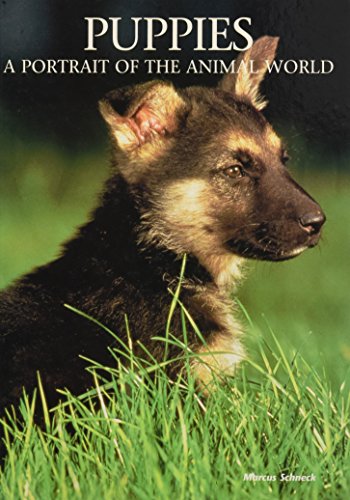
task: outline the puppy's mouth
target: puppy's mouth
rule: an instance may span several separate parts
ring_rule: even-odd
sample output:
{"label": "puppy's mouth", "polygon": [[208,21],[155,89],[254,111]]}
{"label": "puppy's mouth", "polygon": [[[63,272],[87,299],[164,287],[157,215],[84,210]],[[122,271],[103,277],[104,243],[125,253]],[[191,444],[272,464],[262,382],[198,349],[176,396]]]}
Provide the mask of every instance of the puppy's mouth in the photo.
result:
{"label": "puppy's mouth", "polygon": [[291,259],[298,256],[310,247],[306,245],[302,245],[288,251],[283,251],[283,250],[278,253],[270,255],[272,254],[266,254],[263,258],[263,260],[282,261]]}
{"label": "puppy's mouth", "polygon": [[275,261],[282,261],[291,259],[298,256],[306,250],[316,246],[320,238],[320,233],[307,237],[307,240],[303,242],[295,242],[294,245],[289,243],[277,240],[275,237],[261,239],[257,241],[253,238],[249,241],[232,238],[226,242],[227,247],[234,253],[236,253],[243,257],[260,260]]}

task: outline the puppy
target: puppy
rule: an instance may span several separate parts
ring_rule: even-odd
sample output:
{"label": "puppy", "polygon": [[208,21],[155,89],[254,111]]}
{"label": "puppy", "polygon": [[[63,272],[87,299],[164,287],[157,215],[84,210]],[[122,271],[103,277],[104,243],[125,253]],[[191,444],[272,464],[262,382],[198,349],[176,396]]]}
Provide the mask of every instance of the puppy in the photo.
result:
{"label": "puppy", "polygon": [[[183,255],[187,255],[186,269],[181,291],[181,301],[200,331],[205,341],[199,339],[193,328],[188,328],[188,346],[198,357],[192,360],[192,370],[200,385],[206,388],[215,373],[233,374],[244,353],[241,341],[241,328],[234,318],[230,292],[239,281],[243,262],[250,258],[278,261],[294,257],[317,244],[325,217],[320,207],[291,177],[286,168],[287,154],[280,139],[261,112],[266,103],[259,92],[259,86],[276,51],[277,39],[268,36],[258,39],[240,58],[237,73],[227,75],[217,88],[189,87],[178,91],[170,83],[155,81],[110,92],[100,103],[101,114],[108,125],[113,147],[113,168],[99,205],[89,220],[64,247],[58,259],[29,273],[2,292],[0,299],[0,404],[2,408],[18,400],[23,390],[33,391],[40,371],[50,406],[58,400],[56,389],[66,387],[78,395],[92,384],[82,355],[108,365],[112,363],[107,347],[113,340],[98,325],[64,307],[67,303],[102,323],[127,344],[126,315],[136,352],[145,353],[139,346],[142,342],[155,359],[164,360],[165,343],[153,338],[164,336],[172,296],[168,291],[176,289]],[[179,307],[173,315],[169,333],[181,338],[183,332]],[[182,357],[181,348],[168,344],[168,359]],[[254,60],[255,73],[248,72],[250,60]]]}

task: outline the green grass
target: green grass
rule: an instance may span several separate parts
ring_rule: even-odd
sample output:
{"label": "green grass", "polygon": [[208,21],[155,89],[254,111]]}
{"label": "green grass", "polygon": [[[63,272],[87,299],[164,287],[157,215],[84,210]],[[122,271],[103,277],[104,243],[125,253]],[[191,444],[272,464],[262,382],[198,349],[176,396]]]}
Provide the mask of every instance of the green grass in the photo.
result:
{"label": "green grass", "polygon": [[[272,331],[265,333],[265,339],[255,333],[255,340],[261,355],[254,361],[248,361],[235,379],[214,382],[211,397],[205,398],[194,390],[193,378],[187,376],[170,382],[162,367],[134,357],[128,349],[120,349],[115,354],[115,367],[103,367],[95,364],[90,367],[95,388],[85,395],[77,398],[66,392],[63,403],[49,416],[41,386],[35,400],[23,399],[19,414],[8,413],[5,425],[8,459],[0,480],[3,499],[29,498],[92,499],[96,497],[109,499],[136,498],[142,499],[157,498],[259,498],[345,498],[350,487],[349,394],[344,384],[332,390],[326,376],[318,374],[297,354],[284,351]],[[32,424],[35,404],[45,409],[45,425],[43,431]],[[278,479],[282,473],[304,476],[315,475],[313,482],[283,482]],[[276,481],[265,482],[244,481],[244,474],[277,476]],[[123,350],[125,356],[123,366],[119,361]]]}
{"label": "green grass", "polygon": [[[244,363],[236,378],[217,385],[214,395],[207,399],[195,393],[191,377],[169,382],[162,368],[134,358],[123,368],[116,360],[115,367],[97,367],[93,368],[95,393],[77,399],[67,394],[67,402],[46,419],[46,427],[40,431],[33,423],[31,400],[24,399],[15,416],[8,415],[5,425],[8,457],[0,477],[0,498],[67,498],[211,498],[346,498],[350,490],[349,429],[349,386],[345,384],[350,358],[348,287],[350,244],[350,215],[348,209],[350,179],[336,164],[316,155],[310,159],[324,169],[312,172],[297,170],[297,178],[321,203],[328,217],[321,246],[292,261],[280,264],[250,263],[247,278],[238,294],[244,310],[250,360]],[[57,255],[59,242],[69,237],[75,225],[83,222],[107,171],[106,153],[99,151],[75,154],[34,142],[9,144],[6,140],[2,148],[2,181],[0,185],[0,234],[0,286],[4,286],[17,276]],[[316,474],[316,482],[294,483],[244,481],[244,473],[279,475],[283,471],[303,475]],[[42,396],[38,390],[35,404],[42,406]],[[166,334],[171,336],[171,325],[165,326]]]}

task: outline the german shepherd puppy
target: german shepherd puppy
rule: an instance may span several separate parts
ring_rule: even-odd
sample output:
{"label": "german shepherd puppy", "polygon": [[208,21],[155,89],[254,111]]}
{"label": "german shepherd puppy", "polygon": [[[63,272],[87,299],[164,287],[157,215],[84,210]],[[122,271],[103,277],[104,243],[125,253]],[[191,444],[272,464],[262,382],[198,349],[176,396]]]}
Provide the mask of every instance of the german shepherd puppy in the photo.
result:
{"label": "german shepherd puppy", "polygon": [[[113,145],[113,172],[106,185],[100,204],[90,219],[65,246],[59,258],[21,278],[0,295],[0,404],[2,408],[17,401],[24,387],[30,391],[35,387],[39,370],[51,406],[58,400],[56,389],[66,387],[77,394],[89,387],[92,381],[80,354],[106,364],[111,362],[107,348],[111,341],[107,334],[94,323],[64,307],[67,303],[101,322],[127,343],[125,320],[127,314],[134,345],[141,341],[156,359],[163,360],[165,343],[151,339],[156,336],[164,337],[165,325],[172,297],[167,288],[174,288],[179,276],[181,255],[187,254],[186,277],[181,290],[181,300],[205,338],[205,344],[189,331],[189,346],[196,353],[210,352],[201,362],[197,359],[192,364],[193,371],[203,388],[210,382],[213,372],[231,374],[245,353],[240,340],[241,328],[232,315],[230,292],[240,278],[242,263],[248,258],[278,261],[294,257],[317,244],[325,217],[319,205],[292,179],[285,166],[287,155],[279,138],[261,112],[266,104],[258,91],[267,68],[266,62],[274,59],[278,39],[266,36],[258,40],[240,57],[238,72],[226,76],[217,88],[188,87],[177,91],[170,83],[157,81],[112,91],[100,103],[101,113],[108,125]],[[181,314],[175,312],[170,331],[181,336]],[[180,355],[177,348],[169,346],[169,357]],[[254,72],[249,72],[249,60],[254,60]]]}

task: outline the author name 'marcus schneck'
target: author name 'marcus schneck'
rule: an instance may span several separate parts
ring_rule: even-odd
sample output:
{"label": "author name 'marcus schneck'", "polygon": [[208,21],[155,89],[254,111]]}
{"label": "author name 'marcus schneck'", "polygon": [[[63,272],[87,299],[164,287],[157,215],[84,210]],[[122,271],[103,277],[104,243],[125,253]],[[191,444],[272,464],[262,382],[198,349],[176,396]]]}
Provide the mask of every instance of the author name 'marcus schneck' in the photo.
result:
{"label": "author name 'marcus schneck'", "polygon": [[260,475],[253,473],[245,473],[243,477],[243,481],[250,481],[277,482],[275,481],[284,482],[312,482],[316,481],[316,474],[312,473],[308,475],[296,475],[292,473],[280,473],[279,475],[275,475],[265,474]]}

